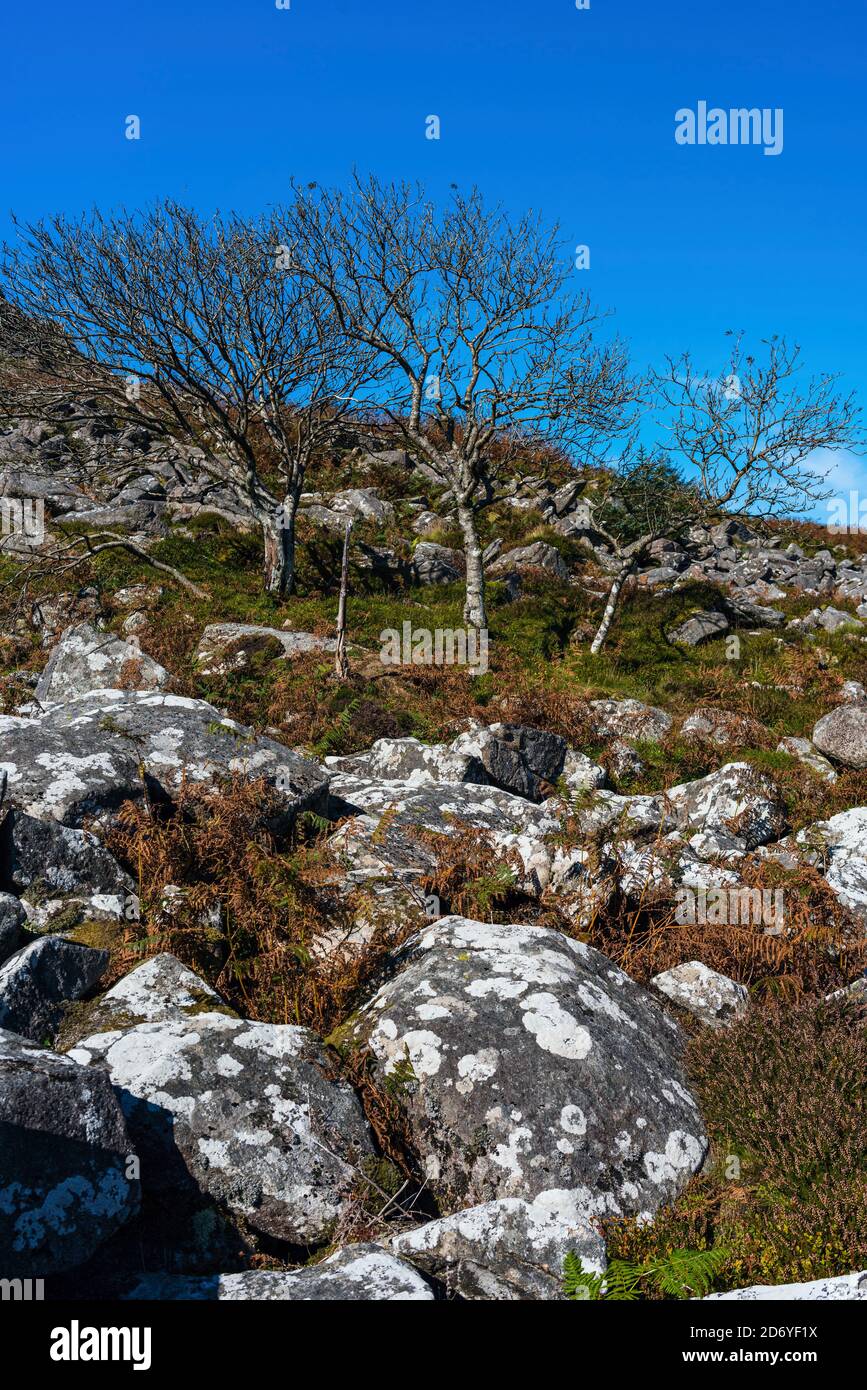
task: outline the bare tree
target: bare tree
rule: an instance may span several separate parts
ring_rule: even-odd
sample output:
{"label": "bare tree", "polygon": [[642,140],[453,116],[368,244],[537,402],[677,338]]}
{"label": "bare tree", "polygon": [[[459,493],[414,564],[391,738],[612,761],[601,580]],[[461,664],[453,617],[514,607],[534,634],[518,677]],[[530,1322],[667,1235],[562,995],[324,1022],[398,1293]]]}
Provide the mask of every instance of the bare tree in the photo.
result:
{"label": "bare tree", "polygon": [[695,489],[688,486],[663,453],[648,451],[639,445],[636,453],[628,448],[607,472],[594,500],[588,504],[588,521],[608,544],[616,563],[600,624],[591,644],[591,654],[596,655],[606,640],[626,583],[656,539],[679,539],[700,513],[699,499]]}
{"label": "bare tree", "polygon": [[341,574],[338,609],[334,669],[336,677],[342,681],[349,677],[349,664],[346,646],[347,642],[347,604],[349,569],[349,543],[353,520],[346,521],[342,553]]}
{"label": "bare tree", "polygon": [[[840,394],[835,376],[823,375],[800,382],[800,348],[776,337],[763,341],[763,362],[745,351],[741,336],[734,336],[726,371],[719,378],[698,374],[689,355],[667,359],[666,370],[650,373],[649,388],[658,408],[657,424],[661,441],[653,454],[641,451],[610,474],[607,487],[592,514],[592,524],[605,536],[620,564],[614,576],[600,625],[590,647],[594,655],[601,649],[608,633],[626,580],[656,539],[680,537],[690,526],[726,517],[745,517],[754,526],[771,517],[778,519],[801,514],[829,494],[825,482],[830,466],[817,460],[818,451],[856,447],[862,440],[854,394]],[[673,469],[671,457],[675,457],[683,472]]]}
{"label": "bare tree", "polygon": [[624,350],[618,342],[597,343],[599,319],[585,295],[570,290],[572,269],[556,228],[548,229],[531,212],[513,221],[500,206],[487,210],[479,192],[455,193],[448,207],[439,211],[418,188],[356,178],[350,193],[304,188],[285,212],[285,240],[293,246],[303,277],[330,297],[344,333],[375,353],[380,370],[375,398],[357,399],[357,409],[372,408],[389,433],[444,487],[463,534],[466,563],[465,623],[486,627],[485,588],[477,513],[496,499],[498,483],[530,441],[546,438],[588,455],[599,437],[614,433],[633,394]]}
{"label": "bare tree", "polygon": [[38,416],[57,401],[94,400],[117,420],[160,429],[168,446],[180,441],[201,451],[195,463],[229,492],[264,533],[266,588],[274,594],[288,594],[293,584],[295,517],[308,463],[328,443],[365,375],[364,351],[341,330],[330,298],[296,273],[273,215],[252,223],[233,215],[204,218],[169,199],[146,212],[64,218],[18,227],[19,243],[5,248],[2,268],[4,292],[17,307],[45,327],[41,371],[8,375],[4,410],[19,417]]}

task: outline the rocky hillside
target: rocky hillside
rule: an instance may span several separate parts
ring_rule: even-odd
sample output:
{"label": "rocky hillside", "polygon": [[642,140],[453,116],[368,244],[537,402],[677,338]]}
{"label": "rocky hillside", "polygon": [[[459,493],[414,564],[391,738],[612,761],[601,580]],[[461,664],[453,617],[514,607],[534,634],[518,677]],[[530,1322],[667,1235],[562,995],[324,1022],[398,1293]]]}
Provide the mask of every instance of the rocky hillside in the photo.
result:
{"label": "rocky hillside", "polygon": [[[381,661],[383,633],[459,629],[463,551],[443,493],[406,456],[357,438],[320,460],[302,501],[297,594],[281,602],[262,593],[260,539],[191,452],[62,400],[51,417],[12,423],[0,437],[0,496],[44,501],[44,534],[8,533],[2,546],[0,962],[0,1232],[5,1271],[96,1297],[272,1299],[564,1299],[631,1276],[641,1297],[662,1296],[651,1267],[686,1249],[681,1296],[734,1296],[747,1285],[799,1285],[796,1297],[867,1298],[867,1187],[864,985],[867,885],[867,553],[811,526],[757,529],[730,521],[654,547],[600,656],[588,652],[614,560],[586,516],[597,477],[533,454],[483,520],[491,610],[487,669]],[[135,542],[47,572],[35,562],[44,546],[104,527]],[[346,517],[352,517],[347,677],[332,672],[340,553]]]}

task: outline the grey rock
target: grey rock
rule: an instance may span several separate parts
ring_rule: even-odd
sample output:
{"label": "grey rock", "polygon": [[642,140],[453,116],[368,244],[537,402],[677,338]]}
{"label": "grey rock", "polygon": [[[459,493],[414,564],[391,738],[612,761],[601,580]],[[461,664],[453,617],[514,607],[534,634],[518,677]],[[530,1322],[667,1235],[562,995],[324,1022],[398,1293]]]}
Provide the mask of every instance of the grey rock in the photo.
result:
{"label": "grey rock", "polygon": [[618,737],[636,741],[659,741],[670,731],[673,722],[671,716],[660,708],[647,705],[635,699],[598,699],[590,702],[593,731],[597,736]]}
{"label": "grey rock", "polygon": [[736,837],[744,848],[751,849],[779,838],[785,826],[785,805],[781,793],[771,778],[746,762],[728,763],[706,777],[670,788],[665,795],[681,831],[723,830]]}
{"label": "grey rock", "polygon": [[21,938],[21,927],[26,920],[26,912],[23,906],[17,898],[5,892],[0,892],[0,965],[18,948]]}
{"label": "grey rock", "polygon": [[581,752],[570,748],[566,751],[562,772],[562,780],[569,792],[575,794],[604,787],[607,781],[605,770]]}
{"label": "grey rock", "polygon": [[505,1198],[481,1204],[399,1235],[391,1240],[392,1249],[466,1299],[498,1301],[563,1299],[563,1265],[567,1253],[578,1254],[586,1271],[601,1274],[606,1266],[604,1240],[588,1221],[575,1198],[569,1192],[556,1192],[530,1203],[520,1198]]}
{"label": "grey rock", "polygon": [[474,781],[488,781],[493,785],[533,801],[541,801],[545,785],[552,787],[563,770],[567,747],[565,740],[560,736],[522,725],[503,723],[471,730],[457,738],[451,746],[452,752],[466,757],[483,769],[484,776],[472,777]]}
{"label": "grey rock", "polygon": [[542,541],[537,541],[525,546],[516,548],[502,554],[490,568],[489,573],[493,576],[526,569],[542,569],[563,582],[568,582],[570,576],[568,567],[556,547]]}
{"label": "grey rock", "polygon": [[711,611],[702,611],[693,614],[680,625],[666,634],[670,642],[689,647],[695,647],[706,641],[719,637],[729,629],[729,622],[723,613]]}
{"label": "grey rock", "polygon": [[163,1190],[195,1186],[259,1232],[297,1245],[326,1242],[350,1200],[359,1165],[374,1152],[371,1132],[355,1094],[343,1080],[329,1080],[329,1063],[319,1038],[304,1028],[244,1021],[217,1011],[90,1035],[68,1054],[81,1064],[106,1068],[119,1092],[130,1132],[143,1156],[145,1183]]}
{"label": "grey rock", "polygon": [[95,987],[108,965],[109,953],[73,942],[61,936],[48,935],[31,942],[8,958],[0,968],[0,1027],[39,1043],[55,1036],[68,1003],[79,999]]}
{"label": "grey rock", "polygon": [[221,997],[207,982],[169,953],[161,953],[148,959],[131,971],[91,1004],[83,1014],[77,1014],[63,1025],[59,1042],[64,1052],[88,1036],[118,1030],[124,1031],[141,1023],[153,1023],[194,1018],[203,1012],[221,1012],[233,1017],[233,1012]]}
{"label": "grey rock", "polygon": [[812,823],[781,843],[779,847],[784,852],[794,852],[797,857],[819,868],[836,897],[862,922],[867,922],[867,807],[853,807],[822,821]]}
{"label": "grey rock", "polygon": [[686,1010],[711,1027],[718,1027],[731,1023],[747,1010],[748,992],[745,986],[714,970],[699,961],[690,961],[654,976],[650,983],[673,1002]]}
{"label": "grey rock", "polygon": [[26,719],[0,715],[0,768],[7,773],[7,800],[37,819],[51,817],[67,825],[80,826],[85,817],[112,810],[123,801],[143,795],[141,768],[156,794],[172,795],[184,780],[206,784],[233,773],[250,779],[264,778],[281,792],[286,824],[302,810],[325,811],[328,777],[315,763],[229,719],[207,702],[162,693],[102,690],[51,707],[39,718]]}
{"label": "grey rock", "polygon": [[757,721],[736,713],[713,707],[702,707],[686,717],[681,727],[681,736],[688,740],[694,740],[700,743],[710,743],[719,748],[732,748],[761,745],[765,737],[765,730]]}
{"label": "grey rock", "polygon": [[531,1200],[566,1190],[589,1219],[605,1213],[650,1213],[677,1193],[702,1161],[706,1148],[700,1117],[681,1070],[679,1029],[643,990],[592,948],[551,930],[446,917],[412,938],[396,962],[401,968],[360,1013],[351,1036],[371,1048],[377,1080],[400,1090],[411,1138],[434,1193],[453,1206],[510,1197]]}
{"label": "grey rock", "polygon": [[464,557],[462,552],[431,542],[420,542],[413,551],[412,568],[415,579],[420,583],[425,585],[448,584],[460,579],[464,569]]}
{"label": "grey rock", "polygon": [[748,624],[754,627],[779,628],[785,625],[786,619],[785,614],[779,610],[738,595],[729,599],[726,604],[730,612],[738,622]]}
{"label": "grey rock", "polygon": [[[563,806],[549,801],[538,804],[495,787],[453,783],[445,787],[439,784],[389,780],[339,774],[332,778],[330,812],[332,819],[365,813],[379,821],[387,813],[387,824],[410,834],[419,827],[445,835],[454,835],[462,829],[474,830],[505,857],[511,857],[523,870],[523,878],[517,878],[526,892],[538,892],[550,882],[552,870],[552,850],[547,841],[561,830]],[[616,812],[612,810],[609,818],[616,819]]]}
{"label": "grey rock", "polygon": [[146,1275],[123,1296],[126,1300],[316,1301],[433,1301],[434,1294],[429,1284],[414,1268],[375,1244],[359,1244],[345,1247],[321,1262],[298,1271],[247,1271],[235,1274],[197,1277]]}
{"label": "grey rock", "polygon": [[[170,679],[169,673],[133,643],[122,641],[112,634],[98,631],[88,623],[84,622],[66,629],[54,649],[36,687],[35,698],[42,703],[62,701],[96,690],[117,689],[122,678],[127,674],[130,682],[127,688],[154,690],[163,688]],[[135,663],[136,671],[132,673],[129,663]]]}
{"label": "grey rock", "polygon": [[831,782],[837,780],[837,773],[830,762],[818,752],[810,740],[802,738],[787,737],[780,740],[777,746],[777,751],[786,753],[804,764],[824,780]]}
{"label": "grey rock", "polygon": [[0,1247],[3,1253],[3,1277],[46,1277],[82,1264],[139,1209],[139,1182],[127,1176],[129,1158],[135,1153],[107,1075],[82,1068],[69,1059],[36,1046],[16,1034],[0,1029]]}
{"label": "grey rock", "polygon": [[812,732],[812,742],[821,753],[846,767],[859,768],[867,767],[867,706],[853,705],[840,706],[819,719]]}
{"label": "grey rock", "polygon": [[192,658],[202,674],[220,676],[249,669],[254,657],[260,653],[282,659],[288,659],[311,652],[334,652],[337,641],[305,632],[298,632],[240,623],[219,623],[206,626]]}
{"label": "grey rock", "polygon": [[126,895],[134,891],[134,882],[109,851],[103,847],[92,833],[63,826],[54,821],[40,820],[13,808],[0,831],[0,869],[4,881],[21,894],[36,885],[46,887],[56,894],[67,894],[86,890],[87,894]]}
{"label": "grey rock", "polygon": [[703,1301],[849,1301],[867,1299],[867,1271],[850,1273],[845,1275],[802,1283],[775,1285],[756,1285],[726,1292],[707,1295]]}

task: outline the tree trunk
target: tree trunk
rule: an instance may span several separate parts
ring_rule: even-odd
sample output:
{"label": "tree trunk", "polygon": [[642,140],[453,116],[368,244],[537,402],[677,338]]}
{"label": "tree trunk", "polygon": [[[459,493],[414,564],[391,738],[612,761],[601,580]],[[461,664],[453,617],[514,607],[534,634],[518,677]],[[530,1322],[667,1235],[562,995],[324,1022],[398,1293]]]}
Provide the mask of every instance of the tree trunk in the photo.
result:
{"label": "tree trunk", "polygon": [[624,584],[633,569],[634,557],[630,556],[628,560],[623,563],[615,576],[610,589],[605,609],[598,629],[591,644],[590,651],[592,655],[597,655],[606,639],[615,614],[619,598]]}
{"label": "tree trunk", "polygon": [[463,619],[467,626],[482,630],[487,627],[484,574],[482,559],[482,552],[475,521],[475,515],[471,507],[459,503],[457,510],[457,514],[464,540],[466,567],[466,583]]}
{"label": "tree trunk", "polygon": [[264,563],[266,591],[280,598],[288,596],[293,591],[295,568],[295,524],[301,485],[288,490],[281,506],[263,522],[265,556]]}
{"label": "tree trunk", "polygon": [[337,635],[335,653],[335,674],[339,680],[345,680],[349,675],[349,664],[346,649],[346,630],[347,626],[346,609],[348,586],[349,554],[349,543],[352,521],[348,520],[346,525],[342,558],[341,577],[337,623]]}

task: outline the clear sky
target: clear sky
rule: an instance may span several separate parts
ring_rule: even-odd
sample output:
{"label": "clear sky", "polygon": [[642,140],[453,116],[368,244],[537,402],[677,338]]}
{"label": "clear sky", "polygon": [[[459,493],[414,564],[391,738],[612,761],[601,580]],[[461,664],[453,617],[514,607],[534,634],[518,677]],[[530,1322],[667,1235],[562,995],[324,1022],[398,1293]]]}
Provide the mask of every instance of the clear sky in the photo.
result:
{"label": "clear sky", "polygon": [[[340,183],[352,169],[421,179],[436,193],[471,182],[518,210],[531,206],[560,221],[570,242],[590,245],[590,270],[576,273],[599,304],[610,306],[639,366],[689,347],[707,372],[724,368],[725,328],[784,334],[801,342],[809,368],[841,372],[867,405],[867,300],[864,258],[867,229],[867,0],[592,0],[585,11],[570,0],[295,0],[282,10],[271,0],[14,0],[2,17],[0,105],[0,236],[9,235],[8,211],[27,217],[174,195],[199,207],[254,211],[285,196],[290,177]],[[778,157],[755,146],[681,146],[674,139],[676,110],[705,101],[709,107],[783,108],[785,141]],[[867,471],[853,462],[849,482],[867,495]],[[441,139],[425,139],[427,116],[440,117]],[[129,115],[141,118],[141,139],[124,138]]]}

